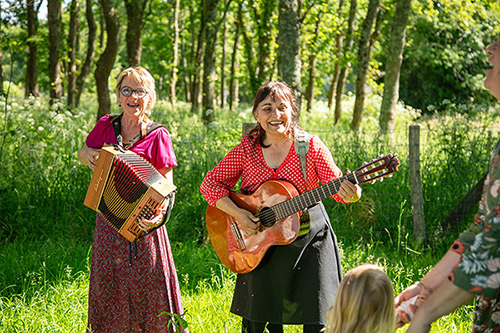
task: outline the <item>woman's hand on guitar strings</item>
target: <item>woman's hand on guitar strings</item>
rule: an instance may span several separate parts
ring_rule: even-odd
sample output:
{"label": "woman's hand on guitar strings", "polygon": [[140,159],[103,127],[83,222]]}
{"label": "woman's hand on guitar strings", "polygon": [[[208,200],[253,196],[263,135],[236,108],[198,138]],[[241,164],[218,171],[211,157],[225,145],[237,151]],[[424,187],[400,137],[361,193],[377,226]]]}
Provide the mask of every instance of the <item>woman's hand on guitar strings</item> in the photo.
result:
{"label": "woman's hand on guitar strings", "polygon": [[259,230],[261,224],[258,217],[254,215],[250,212],[244,209],[239,209],[237,213],[233,216],[238,223],[240,228],[246,236],[250,236],[257,233]]}

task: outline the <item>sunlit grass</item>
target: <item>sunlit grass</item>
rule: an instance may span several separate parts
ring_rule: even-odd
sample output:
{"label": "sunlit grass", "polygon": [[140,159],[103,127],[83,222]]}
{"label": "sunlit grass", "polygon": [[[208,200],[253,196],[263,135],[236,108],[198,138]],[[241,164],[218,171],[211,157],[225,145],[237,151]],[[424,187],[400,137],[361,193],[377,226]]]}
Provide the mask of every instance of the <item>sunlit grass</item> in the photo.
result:
{"label": "sunlit grass", "polygon": [[[83,332],[86,326],[87,316],[88,284],[88,265],[78,264],[88,262],[89,245],[77,247],[78,251],[73,251],[71,256],[59,255],[52,260],[55,250],[68,253],[68,249],[74,247],[73,243],[53,244],[31,242],[19,244],[4,244],[0,246],[2,266],[15,270],[18,278],[10,277],[11,286],[4,286],[0,298],[0,332]],[[240,332],[241,318],[229,312],[234,287],[235,275],[219,263],[214,252],[210,246],[178,243],[172,246],[181,286],[181,291],[186,318],[191,332]],[[391,248],[379,243],[367,244],[353,242],[348,244],[340,244],[344,272],[362,263],[377,263],[385,268],[393,283],[396,293],[425,274],[439,258],[440,253],[430,253],[426,254],[412,253],[399,257]],[[471,305],[460,309],[436,322],[433,327],[435,332],[470,332],[473,309]],[[301,325],[286,325],[285,332],[301,332]],[[38,248],[36,256],[30,255],[23,256],[19,253],[30,253]],[[405,332],[407,328],[402,328],[397,332]],[[21,292],[9,292],[14,290]]]}
{"label": "sunlit grass", "polygon": [[[96,102],[88,98],[79,110],[58,112],[43,99],[18,100],[2,110],[0,125],[5,143],[0,163],[0,285],[0,332],[84,332],[87,320],[88,264],[96,214],[82,204],[90,178],[90,170],[78,162],[76,152],[95,122]],[[475,118],[462,116],[421,119],[421,160],[427,235],[432,243],[431,248],[420,248],[413,238],[408,166],[408,125],[419,112],[398,104],[396,134],[389,139],[378,134],[376,128],[379,98],[369,98],[363,133],[351,133],[347,125],[353,98],[347,97],[346,112],[340,125],[333,126],[333,116],[320,101],[311,114],[302,114],[302,127],[311,133],[319,135],[331,150],[337,164],[344,170],[352,170],[383,153],[398,153],[401,162],[400,170],[393,178],[377,184],[363,184],[363,198],[355,205],[343,206],[329,199],[323,200],[340,244],[344,272],[360,264],[376,262],[385,267],[397,293],[419,279],[439,260],[453,240],[465,227],[471,218],[444,235],[439,224],[450,210],[486,170],[489,156],[498,132],[498,118],[482,115]],[[240,318],[229,312],[234,285],[235,275],[222,266],[208,242],[204,224],[206,203],[199,191],[199,186],[205,174],[241,139],[241,123],[252,121],[249,107],[245,106],[236,111],[216,110],[214,121],[206,127],[198,114],[191,113],[189,105],[179,103],[174,111],[168,103],[159,102],[151,118],[166,125],[170,132],[179,164],[174,170],[174,177],[178,190],[175,209],[167,226],[181,285],[181,290],[186,316],[191,332],[240,332]],[[470,332],[473,308],[468,305],[435,322],[433,332]],[[287,326],[285,332],[301,332],[300,326]]]}

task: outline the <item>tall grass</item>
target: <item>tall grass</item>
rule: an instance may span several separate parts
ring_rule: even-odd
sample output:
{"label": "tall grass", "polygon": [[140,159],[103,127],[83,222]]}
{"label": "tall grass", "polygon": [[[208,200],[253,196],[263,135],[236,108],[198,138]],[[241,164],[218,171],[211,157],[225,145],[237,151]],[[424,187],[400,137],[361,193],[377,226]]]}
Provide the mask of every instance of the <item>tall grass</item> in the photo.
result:
{"label": "tall grass", "polygon": [[[57,104],[50,107],[44,98],[13,101],[6,106],[0,103],[3,146],[0,167],[0,332],[81,332],[85,329],[89,270],[88,265],[95,213],[82,205],[91,174],[89,169],[78,162],[76,153],[95,122],[96,104],[90,99],[81,99],[86,104],[70,113]],[[386,267],[397,293],[421,277],[435,264],[451,242],[472,218],[467,219],[456,229],[444,235],[439,223],[485,171],[498,130],[493,124],[498,119],[478,113],[477,117],[455,116],[420,119],[422,142],[421,152],[427,231],[434,247],[420,248],[413,242],[410,189],[409,185],[407,127],[419,113],[402,105],[398,105],[396,134],[392,138],[377,134],[376,127],[379,98],[368,99],[362,133],[352,133],[347,128],[352,97],[347,97],[345,116],[339,125],[333,126],[332,115],[322,103],[317,103],[312,113],[301,115],[302,128],[319,136],[330,148],[337,164],[344,170],[354,170],[364,162],[384,153],[397,153],[401,162],[400,171],[392,178],[380,183],[363,185],[363,197],[359,203],[345,206],[326,198],[325,203],[341,246],[343,271],[365,262],[377,262]],[[179,164],[174,170],[174,177],[178,190],[175,207],[168,228],[180,280],[187,319],[192,332],[238,332],[240,319],[229,312],[235,275],[222,266],[207,241],[204,225],[206,204],[198,189],[204,176],[241,138],[241,123],[252,121],[249,106],[235,111],[217,110],[214,123],[204,125],[199,116],[190,112],[189,105],[178,104],[174,111],[168,103],[160,101],[153,114],[153,119],[164,124],[170,131]],[[469,306],[436,322],[437,331],[464,332],[469,330],[472,310]],[[287,332],[300,332],[300,327],[286,327]]]}

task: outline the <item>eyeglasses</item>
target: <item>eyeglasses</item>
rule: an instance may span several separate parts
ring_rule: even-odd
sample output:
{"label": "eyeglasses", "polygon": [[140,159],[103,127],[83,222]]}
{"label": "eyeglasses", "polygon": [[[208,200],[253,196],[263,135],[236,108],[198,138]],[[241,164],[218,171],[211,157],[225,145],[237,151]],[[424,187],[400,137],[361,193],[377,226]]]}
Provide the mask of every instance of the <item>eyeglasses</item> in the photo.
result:
{"label": "eyeglasses", "polygon": [[133,95],[134,92],[137,98],[141,98],[145,97],[148,93],[148,91],[144,88],[138,88],[134,90],[127,86],[120,88],[120,90],[121,94],[125,97],[129,97]]}

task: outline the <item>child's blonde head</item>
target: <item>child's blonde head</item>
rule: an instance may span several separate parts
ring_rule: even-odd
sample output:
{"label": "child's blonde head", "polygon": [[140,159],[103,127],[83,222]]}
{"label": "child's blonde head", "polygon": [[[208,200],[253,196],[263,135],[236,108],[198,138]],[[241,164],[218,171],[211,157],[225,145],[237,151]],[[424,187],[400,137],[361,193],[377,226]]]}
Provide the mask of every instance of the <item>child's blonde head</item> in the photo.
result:
{"label": "child's blonde head", "polygon": [[334,304],[328,311],[326,333],[389,333],[395,331],[395,309],[393,301],[393,290],[391,281],[385,272],[378,266],[369,264],[365,264],[357,267],[349,271],[340,284]]}

